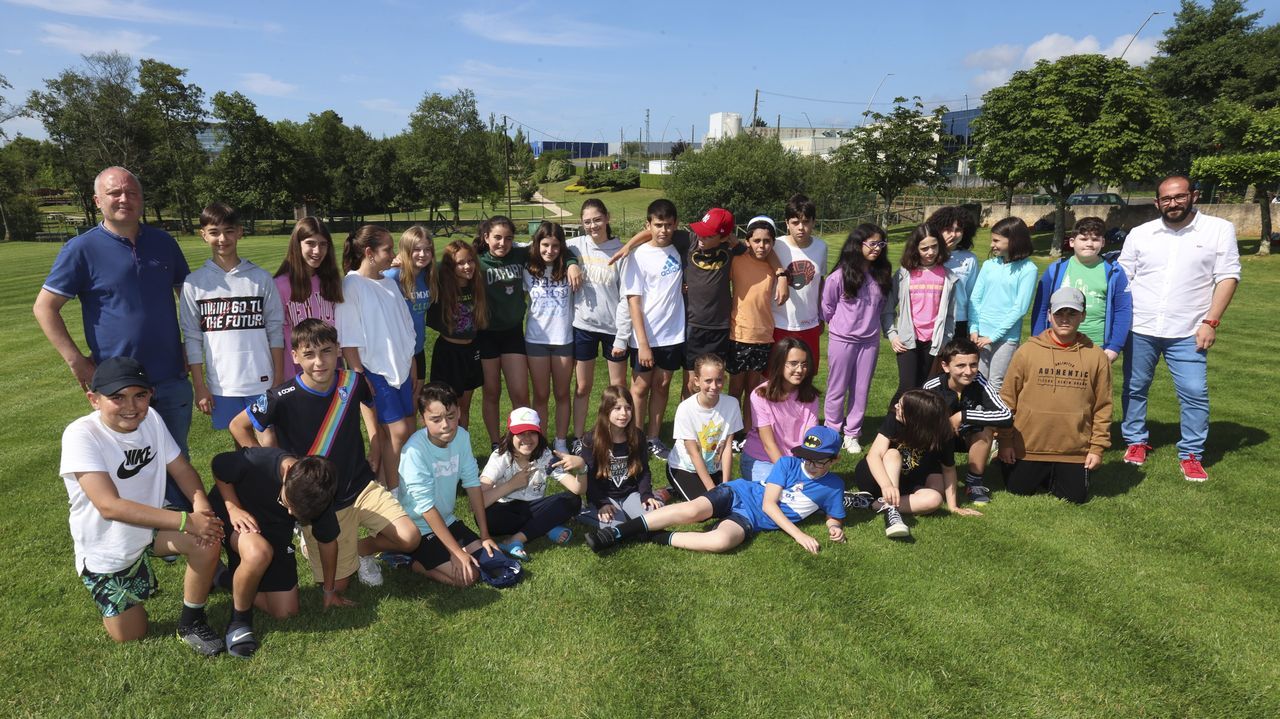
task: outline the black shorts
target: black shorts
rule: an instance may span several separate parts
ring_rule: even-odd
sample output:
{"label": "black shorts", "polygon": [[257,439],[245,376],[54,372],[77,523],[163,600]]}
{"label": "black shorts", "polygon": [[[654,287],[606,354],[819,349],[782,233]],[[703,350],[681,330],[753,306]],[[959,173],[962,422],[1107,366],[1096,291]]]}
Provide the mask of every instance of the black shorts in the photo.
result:
{"label": "black shorts", "polygon": [[650,373],[655,367],[671,372],[678,370],[685,366],[685,343],[662,347],[650,347],[654,358],[654,366],[646,368],[639,365],[639,350],[635,348],[628,349],[631,360],[631,366],[634,373]]}
{"label": "black shorts", "polygon": [[953,440],[953,453],[968,454],[970,445],[974,437],[981,434],[983,430],[970,427],[966,427],[962,426],[959,434]]}
{"label": "black shorts", "polygon": [[465,345],[459,345],[439,337],[433,347],[430,376],[432,383],[437,381],[446,383],[459,395],[483,385],[483,372],[480,362],[480,356],[475,342]]}
{"label": "black shorts", "polygon": [[[898,490],[900,496],[906,496],[926,486],[928,477],[934,474],[940,474],[942,470],[940,465],[934,464],[920,466],[900,476]],[[862,458],[857,465],[854,472],[853,481],[860,491],[867,492],[878,498],[881,494],[881,490],[870,470],[866,459]]]}
{"label": "black shorts", "polygon": [[612,352],[616,337],[607,333],[585,330],[573,327],[573,350],[575,360],[584,362],[594,360],[599,356],[603,356],[610,362],[624,362],[627,358],[627,353],[624,349],[619,357],[614,357]]}
{"label": "black shorts", "polygon": [[684,369],[693,370],[693,362],[699,356],[710,353],[719,356],[727,365],[730,354],[729,329],[712,329],[688,326],[685,332],[686,339],[684,344],[685,350]]}
{"label": "black shorts", "polygon": [[502,330],[479,330],[474,344],[478,347],[481,360],[496,359],[505,354],[526,355],[524,329],[519,326],[513,328]]}
{"label": "black shorts", "polygon": [[[733,511],[735,494],[727,484],[719,484],[702,496],[712,504],[712,517],[722,521],[729,521],[739,525],[744,531],[748,538],[754,535],[756,531],[750,521],[745,517]],[[719,526],[719,522],[715,522],[711,529]]]}
{"label": "black shorts", "polygon": [[750,344],[730,341],[729,357],[726,363],[726,371],[730,374],[738,374],[751,371],[763,373],[767,368],[770,352],[773,345],[769,343],[759,344]]}
{"label": "black shorts", "polygon": [[1042,489],[1048,491],[1058,498],[1079,504],[1087,502],[1089,498],[1089,488],[1090,472],[1080,463],[1019,460],[1012,467],[1002,463],[1005,473],[1006,486],[1009,492],[1021,495],[1031,495]]}
{"label": "black shorts", "polygon": [[425,382],[427,374],[426,358],[425,353],[425,345],[423,349],[418,351],[414,356],[416,377],[419,382]]}
{"label": "black shorts", "polygon": [[[451,558],[449,551],[437,535],[433,534],[428,536],[423,536],[419,546],[409,555],[429,571],[449,562]],[[479,540],[478,536],[466,525],[460,520],[456,520],[447,528],[459,546],[465,549],[470,544]]]}
{"label": "black shorts", "polygon": [[[259,522],[259,533],[272,546],[273,554],[271,561],[259,583],[258,590],[264,592],[288,591],[298,586],[297,562],[293,545],[293,529],[291,525],[274,522],[269,523]],[[228,568],[232,573],[232,580],[241,560],[239,554],[233,550],[230,543],[231,523],[225,501],[216,486],[209,492],[208,497],[212,509],[228,529],[223,540],[223,546],[227,554]]]}
{"label": "black shorts", "polygon": [[[688,501],[707,494],[711,490],[707,490],[698,474],[694,472],[668,466],[667,475],[669,485],[677,495]],[[718,471],[712,474],[713,485],[721,485],[721,473]]]}

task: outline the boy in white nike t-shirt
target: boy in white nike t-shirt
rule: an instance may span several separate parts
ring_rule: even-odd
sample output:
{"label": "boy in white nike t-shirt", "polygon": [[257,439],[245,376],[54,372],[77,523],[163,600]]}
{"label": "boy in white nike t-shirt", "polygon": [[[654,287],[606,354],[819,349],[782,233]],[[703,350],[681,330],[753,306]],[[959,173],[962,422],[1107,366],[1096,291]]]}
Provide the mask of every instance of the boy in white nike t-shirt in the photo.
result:
{"label": "boy in white nike t-shirt", "polygon": [[[212,509],[196,471],[180,451],[158,414],[149,412],[152,386],[141,364],[129,357],[115,357],[98,364],[87,397],[96,411],[71,423],[63,433],[60,473],[68,490],[76,569],[97,605],[110,638],[121,642],[143,638],[147,631],[147,615],[142,603],[158,590],[150,556],[185,554],[187,561],[183,590],[183,608],[178,621],[177,636],[202,655],[210,656],[223,652],[223,639],[209,626],[204,609],[219,556],[223,525]],[[162,510],[167,472],[194,506],[192,512]]]}

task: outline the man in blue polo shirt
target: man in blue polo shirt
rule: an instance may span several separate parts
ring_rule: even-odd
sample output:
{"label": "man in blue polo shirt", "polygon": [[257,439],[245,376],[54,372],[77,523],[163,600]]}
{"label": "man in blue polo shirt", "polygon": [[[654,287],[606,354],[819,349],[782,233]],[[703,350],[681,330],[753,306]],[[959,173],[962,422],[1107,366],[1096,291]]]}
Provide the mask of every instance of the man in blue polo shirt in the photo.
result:
{"label": "man in blue polo shirt", "polygon": [[[100,173],[94,183],[94,203],[104,214],[102,223],[67,242],[59,253],[32,309],[46,337],[67,363],[82,389],[87,389],[97,364],[110,357],[127,356],[140,361],[155,386],[150,407],[158,412],[184,455],[188,454],[187,441],[191,420],[192,387],[188,379],[176,312],[175,289],[180,289],[190,268],[175,239],[164,231],[140,224],[143,202],[142,189],[136,177],[123,167],[110,167]],[[70,334],[60,313],[63,306],[74,297],[80,300],[88,357],[83,353]]]}

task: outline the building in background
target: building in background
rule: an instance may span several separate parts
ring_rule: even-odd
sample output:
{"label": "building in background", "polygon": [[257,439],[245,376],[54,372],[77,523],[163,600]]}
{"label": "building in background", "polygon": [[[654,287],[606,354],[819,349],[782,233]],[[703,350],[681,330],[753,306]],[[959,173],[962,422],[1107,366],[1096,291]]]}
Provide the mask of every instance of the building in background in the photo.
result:
{"label": "building in background", "polygon": [[609,153],[609,143],[599,142],[544,140],[535,140],[530,143],[535,158],[546,152],[558,150],[568,150],[571,159],[586,159],[603,157]]}

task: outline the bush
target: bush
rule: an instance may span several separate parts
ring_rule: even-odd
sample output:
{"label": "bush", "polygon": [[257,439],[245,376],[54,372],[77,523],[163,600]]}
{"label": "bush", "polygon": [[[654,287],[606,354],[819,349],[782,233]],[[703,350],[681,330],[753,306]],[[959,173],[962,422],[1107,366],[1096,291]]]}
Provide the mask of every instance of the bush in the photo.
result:
{"label": "bush", "polygon": [[579,181],[582,186],[590,189],[601,188],[606,188],[613,191],[638,188],[641,182],[639,170],[631,168],[623,170],[588,170]]}
{"label": "bush", "polygon": [[573,175],[573,165],[566,160],[560,159],[554,159],[547,165],[545,180],[549,182],[558,182],[566,180]]}
{"label": "bush", "polygon": [[3,201],[5,219],[12,236],[8,237],[4,236],[3,225],[0,225],[0,240],[30,241],[35,239],[37,234],[42,229],[41,215],[37,203],[31,198],[19,195],[9,197]]}

